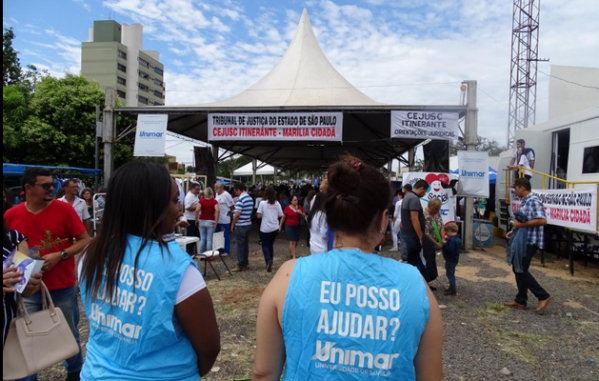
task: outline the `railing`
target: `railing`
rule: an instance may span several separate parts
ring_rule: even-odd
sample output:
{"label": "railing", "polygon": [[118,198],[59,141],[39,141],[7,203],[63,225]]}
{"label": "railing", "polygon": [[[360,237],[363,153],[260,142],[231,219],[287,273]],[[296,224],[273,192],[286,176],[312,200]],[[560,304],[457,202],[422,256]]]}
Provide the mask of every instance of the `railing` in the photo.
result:
{"label": "railing", "polygon": [[[560,184],[564,185],[564,187],[558,187],[558,189],[572,189],[577,185],[585,184],[599,186],[599,181],[570,181],[532,169],[526,169],[526,171],[531,172],[537,175],[541,176],[541,189],[547,189],[547,182],[553,180]],[[568,232],[568,250],[570,275],[574,275],[574,261],[572,253],[573,244],[574,244],[573,232],[574,228],[568,227],[564,229]],[[505,201],[509,211],[511,202],[510,199],[510,189],[513,185],[511,180],[512,174],[515,170],[511,169],[505,169],[506,173],[505,190]],[[587,232],[584,235],[584,241],[576,241],[579,242],[584,242],[584,247],[585,259],[587,254]],[[525,168],[517,168],[518,177],[524,177],[525,173]],[[543,266],[545,265],[544,260],[544,251],[541,249],[541,262]],[[599,220],[597,223],[596,231],[599,231]],[[597,215],[599,215],[599,202],[597,208]],[[562,242],[558,237],[558,245]]]}
{"label": "railing", "polygon": [[[592,185],[599,185],[599,181],[570,181],[551,175],[532,169],[525,169],[528,171],[541,176],[541,189],[547,189],[547,180],[554,180],[559,183],[564,185],[566,189],[573,189],[577,185],[587,184]],[[505,195],[506,203],[510,204],[510,194],[509,190],[512,186],[511,173],[517,170],[505,169],[503,170],[506,172],[505,191]],[[520,178],[524,177],[525,172],[524,168],[518,168],[518,177]]]}

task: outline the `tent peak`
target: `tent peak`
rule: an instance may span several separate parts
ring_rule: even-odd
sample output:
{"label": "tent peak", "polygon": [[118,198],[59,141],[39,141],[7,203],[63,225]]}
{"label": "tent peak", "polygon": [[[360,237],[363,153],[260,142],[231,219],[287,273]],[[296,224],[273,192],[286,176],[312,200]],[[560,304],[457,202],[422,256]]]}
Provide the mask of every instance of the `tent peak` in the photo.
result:
{"label": "tent peak", "polygon": [[229,99],[209,104],[211,106],[234,107],[281,107],[304,106],[370,106],[383,104],[373,100],[357,89],[340,74],[329,61],[323,52],[312,29],[307,9],[304,8],[294,36],[282,58],[272,70],[256,83],[243,92]]}

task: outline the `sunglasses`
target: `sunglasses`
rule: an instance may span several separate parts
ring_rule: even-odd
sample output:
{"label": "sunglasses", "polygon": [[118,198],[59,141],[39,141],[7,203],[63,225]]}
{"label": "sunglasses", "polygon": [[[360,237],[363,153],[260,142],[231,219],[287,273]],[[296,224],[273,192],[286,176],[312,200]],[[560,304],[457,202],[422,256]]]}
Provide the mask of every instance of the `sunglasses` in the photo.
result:
{"label": "sunglasses", "polygon": [[54,187],[53,183],[49,183],[37,184],[37,183],[33,185],[36,185],[42,187],[43,190],[46,191],[47,191]]}

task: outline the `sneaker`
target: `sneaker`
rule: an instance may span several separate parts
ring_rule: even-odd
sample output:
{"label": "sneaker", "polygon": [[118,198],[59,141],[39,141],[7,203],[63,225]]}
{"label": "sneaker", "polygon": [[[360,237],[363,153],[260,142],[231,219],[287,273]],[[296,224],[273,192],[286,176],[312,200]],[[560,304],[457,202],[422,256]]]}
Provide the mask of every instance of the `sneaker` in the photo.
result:
{"label": "sneaker", "polygon": [[272,270],[273,261],[269,261],[267,264],[266,268],[267,272],[271,272]]}
{"label": "sneaker", "polygon": [[447,289],[444,291],[444,295],[447,296],[453,296],[457,295],[457,292],[453,290],[449,289]]}
{"label": "sneaker", "polygon": [[224,257],[229,256],[229,253],[223,252],[224,253],[219,254]]}
{"label": "sneaker", "polygon": [[235,268],[231,270],[231,272],[235,272],[235,273],[239,272],[243,272],[244,271],[249,270],[249,266],[244,266],[242,267],[239,266],[235,267]]}
{"label": "sneaker", "polygon": [[396,252],[400,250],[397,248],[392,248],[387,251],[392,252]]}

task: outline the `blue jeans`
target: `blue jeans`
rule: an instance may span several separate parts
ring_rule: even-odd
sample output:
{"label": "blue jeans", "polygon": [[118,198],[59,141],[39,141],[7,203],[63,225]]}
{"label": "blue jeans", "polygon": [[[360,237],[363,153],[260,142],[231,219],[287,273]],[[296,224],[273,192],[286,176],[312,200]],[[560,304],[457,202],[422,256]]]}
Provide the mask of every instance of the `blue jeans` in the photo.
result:
{"label": "blue jeans", "polygon": [[224,252],[228,254],[230,254],[231,253],[230,248],[230,224],[224,224],[218,223],[215,231],[217,232],[224,231],[224,235],[225,245]]}
{"label": "blue jeans", "polygon": [[523,273],[517,273],[514,270],[518,291],[515,300],[518,303],[522,305],[526,305],[528,296],[527,295],[529,289],[540,302],[550,297],[549,293],[543,289],[529,271],[531,261],[538,248],[536,245],[527,245],[525,257],[522,259]]}
{"label": "blue jeans", "polygon": [[278,234],[278,230],[268,233],[260,232],[260,236],[262,243],[262,249],[264,257],[266,264],[273,261],[274,253],[274,242]]}
{"label": "blue jeans", "polygon": [[[59,307],[63,313],[68,324],[79,346],[79,353],[76,355],[65,360],[63,363],[67,373],[79,373],[83,365],[83,358],[81,352],[79,330],[78,331],[79,317],[79,312],[77,298],[76,286],[72,286],[64,289],[51,290],[50,293],[55,307]],[[39,292],[28,298],[23,298],[28,312],[32,313],[42,309],[41,293]],[[35,374],[23,379],[23,380],[34,381],[38,380],[37,375]]]}
{"label": "blue jeans", "polygon": [[251,225],[246,226],[235,226],[235,234],[237,253],[238,267],[244,267],[248,266],[249,262],[248,260],[249,256],[249,236],[251,229]]}
{"label": "blue jeans", "polygon": [[213,235],[215,230],[214,221],[212,220],[199,220],[200,242],[200,248],[199,252],[202,253],[206,250],[212,250]]}
{"label": "blue jeans", "polygon": [[445,264],[446,274],[447,277],[449,282],[449,290],[453,291],[454,293],[456,290],[456,285],[455,272],[457,264],[457,262],[453,262],[449,261],[446,260]]}

